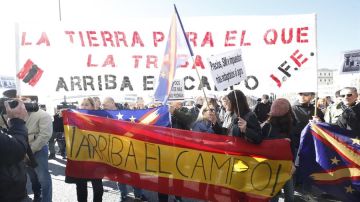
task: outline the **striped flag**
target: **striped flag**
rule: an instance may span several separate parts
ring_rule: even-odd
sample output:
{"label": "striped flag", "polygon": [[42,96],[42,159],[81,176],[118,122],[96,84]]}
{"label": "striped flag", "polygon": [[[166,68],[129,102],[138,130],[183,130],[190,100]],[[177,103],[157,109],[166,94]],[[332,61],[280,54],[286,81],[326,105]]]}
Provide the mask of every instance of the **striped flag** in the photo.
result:
{"label": "striped flag", "polygon": [[187,61],[189,55],[193,56],[192,50],[190,46],[184,30],[182,24],[180,17],[175,6],[175,12],[172,17],[170,29],[166,46],[165,52],[161,69],[158,81],[158,85],[155,92],[155,99],[164,103],[166,103],[172,86],[175,75],[176,69]]}
{"label": "striped flag", "polygon": [[343,201],[359,201],[360,197],[360,142],[359,135],[356,137],[349,131],[324,123],[317,123],[315,124],[308,124],[302,133],[299,151],[299,157],[298,180],[302,181],[306,181],[316,186],[322,190],[330,194]]}

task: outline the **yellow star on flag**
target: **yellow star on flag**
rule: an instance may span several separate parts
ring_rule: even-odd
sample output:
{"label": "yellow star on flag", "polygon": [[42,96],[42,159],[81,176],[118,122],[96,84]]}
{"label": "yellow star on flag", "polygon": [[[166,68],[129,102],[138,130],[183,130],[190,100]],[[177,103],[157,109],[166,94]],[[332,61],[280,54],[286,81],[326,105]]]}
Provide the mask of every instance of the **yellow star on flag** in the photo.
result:
{"label": "yellow star on flag", "polygon": [[348,187],[345,187],[346,191],[346,193],[351,193],[351,194],[355,191],[351,186],[350,184]]}
{"label": "yellow star on flag", "polygon": [[337,159],[336,156],[334,158],[330,159],[332,163],[333,164],[337,165],[338,164],[340,160]]}

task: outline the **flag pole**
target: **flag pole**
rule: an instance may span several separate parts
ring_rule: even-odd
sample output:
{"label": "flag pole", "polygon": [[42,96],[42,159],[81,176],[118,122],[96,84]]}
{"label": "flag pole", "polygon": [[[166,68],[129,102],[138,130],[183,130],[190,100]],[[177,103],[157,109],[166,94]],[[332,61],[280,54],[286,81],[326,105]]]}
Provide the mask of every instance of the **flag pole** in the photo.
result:
{"label": "flag pole", "polygon": [[58,1],[59,13],[59,20],[61,21],[62,20],[61,11],[61,0]]}
{"label": "flag pole", "polygon": [[317,98],[319,94],[318,81],[318,48],[317,43],[318,45],[317,40],[317,16],[315,13],[315,39],[316,51],[315,55],[316,53],[316,91],[314,107],[315,107],[314,112],[314,116],[316,117],[318,113],[317,112],[317,102],[318,102]]}
{"label": "flag pole", "polygon": [[[190,43],[187,36],[186,37],[186,33],[183,25],[179,14],[177,10],[176,6],[174,3],[174,8],[180,25],[186,41],[188,48],[190,52],[191,57],[193,62],[193,64],[195,64],[195,61],[193,55],[194,57],[194,54],[191,48]],[[196,65],[194,65],[195,70],[196,70],[196,73],[200,82],[201,88],[203,92],[207,106],[209,106],[208,100],[204,89],[203,83],[200,77],[200,75],[197,68],[196,67]]]}

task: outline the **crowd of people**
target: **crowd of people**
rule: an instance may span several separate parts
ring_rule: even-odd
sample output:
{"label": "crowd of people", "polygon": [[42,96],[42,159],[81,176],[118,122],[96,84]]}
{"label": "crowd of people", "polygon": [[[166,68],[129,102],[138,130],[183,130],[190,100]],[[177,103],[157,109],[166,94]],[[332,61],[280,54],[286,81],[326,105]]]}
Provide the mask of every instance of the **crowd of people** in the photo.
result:
{"label": "crowd of people", "polygon": [[[292,104],[285,98],[270,100],[268,95],[264,95],[254,107],[249,106],[246,95],[240,90],[234,90],[224,96],[217,98],[208,98],[201,96],[197,97],[193,102],[174,101],[168,102],[171,115],[171,127],[184,130],[189,130],[237,137],[243,139],[251,144],[261,144],[262,140],[286,138],[291,141],[291,150],[294,157],[293,176],[283,187],[285,201],[294,201],[294,191],[298,190],[302,194],[311,196],[311,187],[298,183],[296,178],[297,156],[299,148],[301,131],[311,121],[318,121],[325,122],[353,131],[354,138],[360,133],[360,104],[357,89],[353,87],[346,87],[336,92],[334,101],[328,98],[316,98],[314,92],[299,92],[296,101]],[[66,146],[61,111],[65,109],[58,109],[53,117],[48,113],[41,109],[35,112],[26,112],[24,103],[32,101],[28,98],[19,96],[18,100],[19,104],[13,109],[5,103],[9,127],[7,131],[1,131],[0,140],[0,201],[24,201],[29,200],[26,190],[26,172],[29,177],[34,195],[32,201],[42,201],[47,202],[52,201],[52,182],[48,167],[48,159],[56,158],[55,142],[57,142],[62,158],[66,159]],[[97,97],[87,97],[81,100],[78,109],[100,110],[140,109],[154,107],[155,104],[145,106],[142,100],[135,104],[119,104],[111,97],[106,97],[102,101]],[[66,176],[66,183],[75,183],[78,202],[87,201],[87,182],[91,182],[93,189],[93,201],[102,201],[103,189],[102,179],[85,179]],[[128,197],[128,190],[125,184],[117,183],[120,194],[120,201],[126,201]],[[142,189],[134,186],[134,197],[142,201],[147,201]],[[158,193],[158,201],[168,201],[168,194]],[[13,170],[18,170],[17,179],[11,179]],[[175,201],[182,201],[181,196],[175,196]],[[270,200],[277,201],[279,194]]]}

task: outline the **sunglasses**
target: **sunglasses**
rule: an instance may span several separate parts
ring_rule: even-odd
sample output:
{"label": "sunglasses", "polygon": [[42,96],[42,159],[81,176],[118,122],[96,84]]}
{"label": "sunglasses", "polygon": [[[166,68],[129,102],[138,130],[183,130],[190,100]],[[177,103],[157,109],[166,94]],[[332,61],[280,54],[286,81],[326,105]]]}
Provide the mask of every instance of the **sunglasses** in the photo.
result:
{"label": "sunglasses", "polygon": [[343,98],[346,97],[350,97],[354,94],[343,94],[345,95],[341,95],[339,96]]}
{"label": "sunglasses", "polygon": [[310,96],[312,94],[310,93],[299,93],[300,96]]}
{"label": "sunglasses", "polygon": [[213,112],[215,112],[215,109],[213,108],[209,108],[211,109],[204,109],[204,112],[208,111]]}

